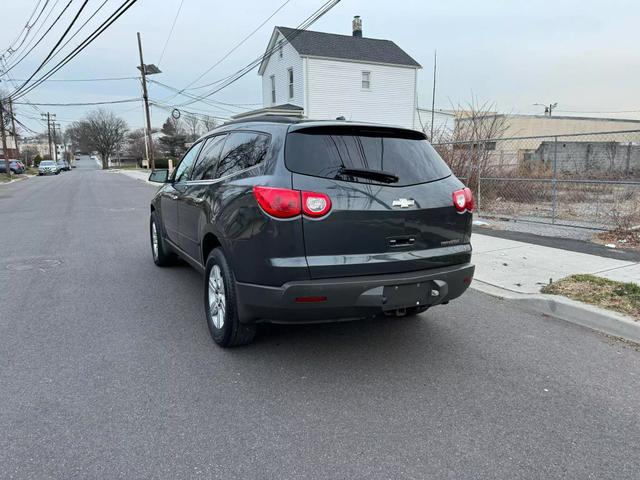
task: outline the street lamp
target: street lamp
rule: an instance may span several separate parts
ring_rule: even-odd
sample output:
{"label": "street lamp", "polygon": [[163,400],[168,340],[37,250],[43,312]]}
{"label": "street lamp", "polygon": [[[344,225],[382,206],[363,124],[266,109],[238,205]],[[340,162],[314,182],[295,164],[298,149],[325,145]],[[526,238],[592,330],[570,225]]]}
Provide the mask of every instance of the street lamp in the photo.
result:
{"label": "street lamp", "polygon": [[552,117],[552,113],[554,109],[558,106],[557,102],[548,105],[539,103],[535,103],[532,105],[536,106],[540,106],[544,107],[544,114]]}

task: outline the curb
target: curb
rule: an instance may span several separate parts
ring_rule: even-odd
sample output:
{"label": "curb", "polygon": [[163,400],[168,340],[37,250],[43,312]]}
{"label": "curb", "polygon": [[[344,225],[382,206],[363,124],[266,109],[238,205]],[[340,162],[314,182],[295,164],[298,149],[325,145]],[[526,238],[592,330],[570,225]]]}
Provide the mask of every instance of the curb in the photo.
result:
{"label": "curb", "polygon": [[106,171],[108,171],[114,173],[118,173],[138,181],[151,185],[159,185],[146,179],[140,178],[137,176],[128,174],[127,172],[122,170],[116,169],[110,169]]}
{"label": "curb", "polygon": [[[5,182],[0,183],[0,185],[7,185],[18,182],[26,180],[35,176],[36,175],[26,175],[24,176],[16,176],[16,178],[12,178],[12,180]],[[0,174],[0,175],[4,175],[5,174]]]}
{"label": "curb", "polygon": [[545,294],[527,294],[514,292],[474,278],[471,288],[486,294],[499,298],[514,301],[531,310],[603,333],[635,342],[640,344],[640,321],[636,321],[628,316],[583,303],[561,296]]}

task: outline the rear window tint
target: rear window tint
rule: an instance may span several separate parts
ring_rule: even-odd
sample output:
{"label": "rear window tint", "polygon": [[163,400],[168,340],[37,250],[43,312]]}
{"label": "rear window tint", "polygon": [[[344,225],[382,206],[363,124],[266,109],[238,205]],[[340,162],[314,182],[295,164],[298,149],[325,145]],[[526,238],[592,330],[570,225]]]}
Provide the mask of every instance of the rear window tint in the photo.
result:
{"label": "rear window tint", "polygon": [[427,141],[417,135],[412,137],[411,132],[392,130],[369,130],[357,131],[353,129],[337,129],[331,132],[324,128],[292,132],[287,135],[285,154],[285,162],[288,169],[297,173],[326,178],[336,178],[342,180],[364,183],[381,183],[375,180],[342,175],[338,174],[341,168],[370,169],[388,172],[399,177],[399,181],[390,186],[403,186],[433,181],[449,176],[451,172],[449,168]]}

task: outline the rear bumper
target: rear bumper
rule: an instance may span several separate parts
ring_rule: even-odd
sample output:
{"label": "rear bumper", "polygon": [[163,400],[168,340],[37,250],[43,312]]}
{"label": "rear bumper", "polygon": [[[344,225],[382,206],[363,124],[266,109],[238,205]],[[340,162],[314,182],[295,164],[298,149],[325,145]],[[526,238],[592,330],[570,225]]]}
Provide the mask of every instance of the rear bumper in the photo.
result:
{"label": "rear bumper", "polygon": [[[280,287],[276,287],[244,283],[236,283],[240,309],[240,318],[245,322],[269,321],[275,323],[310,323],[354,319],[373,316],[383,311],[413,306],[435,305],[447,302],[460,296],[470,285],[474,272],[474,265],[467,263],[440,268],[395,274],[298,281],[286,283]],[[405,285],[412,285],[410,292],[390,303],[390,290]],[[302,302],[307,297],[319,297],[323,301],[311,302]]]}

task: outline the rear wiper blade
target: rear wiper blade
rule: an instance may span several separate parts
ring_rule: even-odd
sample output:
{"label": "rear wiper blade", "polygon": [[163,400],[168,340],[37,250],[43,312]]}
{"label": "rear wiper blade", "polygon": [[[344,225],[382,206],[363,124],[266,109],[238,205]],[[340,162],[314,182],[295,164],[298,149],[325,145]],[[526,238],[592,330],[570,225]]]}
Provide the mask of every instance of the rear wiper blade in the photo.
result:
{"label": "rear wiper blade", "polygon": [[350,176],[369,179],[383,182],[384,183],[396,183],[399,181],[399,177],[389,172],[380,170],[353,168],[341,167],[338,171],[337,176],[345,175]]}

